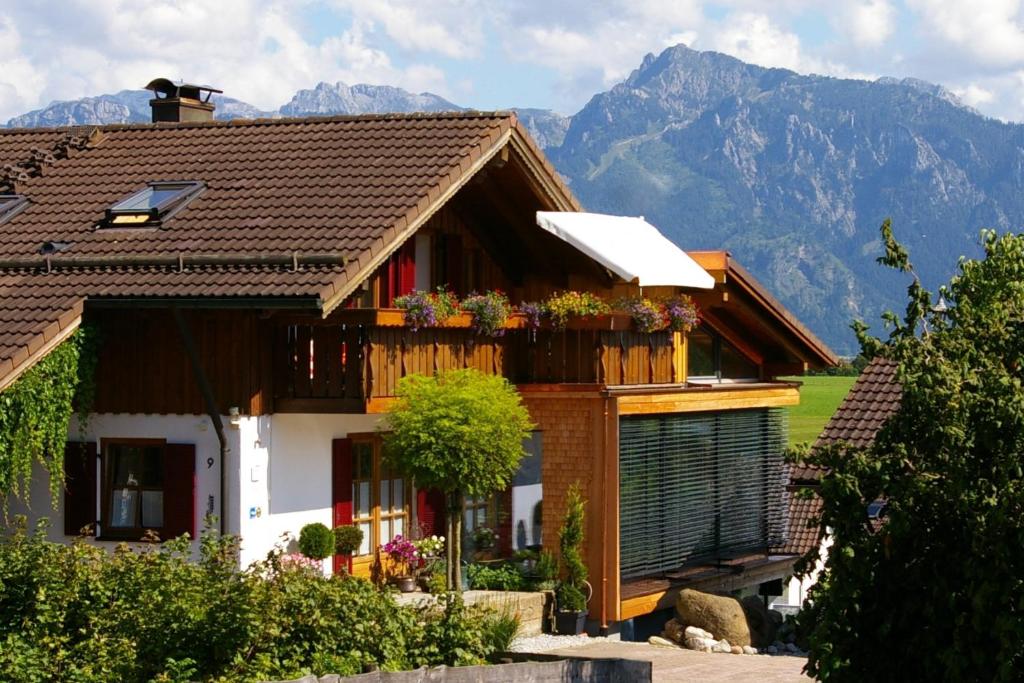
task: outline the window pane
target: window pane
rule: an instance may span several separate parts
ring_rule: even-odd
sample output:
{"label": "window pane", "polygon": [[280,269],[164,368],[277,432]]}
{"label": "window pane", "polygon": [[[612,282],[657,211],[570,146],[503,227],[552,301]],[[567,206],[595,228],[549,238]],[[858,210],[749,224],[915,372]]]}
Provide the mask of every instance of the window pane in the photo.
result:
{"label": "window pane", "polygon": [[715,368],[712,337],[704,329],[698,328],[687,333],[688,357],[688,375],[695,377],[715,376]]}
{"label": "window pane", "polygon": [[371,531],[372,531],[370,522],[359,523],[358,527],[363,533],[363,539],[358,552],[359,555],[367,555],[371,553],[373,540]]}
{"label": "window pane", "polygon": [[390,503],[391,499],[390,492],[390,480],[380,480],[380,498],[379,502],[382,514],[390,510]]}
{"label": "window pane", "polygon": [[397,512],[404,510],[404,480],[400,478],[392,480],[394,482],[393,489],[393,510]]}
{"label": "window pane", "polygon": [[354,445],[354,478],[359,479],[370,479],[372,476],[372,448],[371,444],[365,443],[358,443]]}
{"label": "window pane", "polygon": [[398,516],[393,521],[393,535],[397,535],[400,534],[405,535],[404,522],[404,517]]}
{"label": "window pane", "polygon": [[162,449],[154,446],[142,449],[142,462],[140,474],[140,485],[151,488],[162,487],[163,483],[163,474]]}
{"label": "window pane", "polygon": [[112,446],[110,450],[113,471],[112,484],[117,487],[130,486],[139,486],[142,467],[142,455],[139,449],[131,447],[116,447]]}
{"label": "window pane", "polygon": [[142,521],[141,526],[147,528],[158,528],[163,526],[163,491],[158,491],[147,490],[142,492],[141,505],[141,515]]}
{"label": "window pane", "polygon": [[111,527],[123,528],[126,527],[130,528],[136,526],[136,511],[138,500],[137,496],[138,491],[129,489],[114,489],[112,493],[110,524]]}
{"label": "window pane", "polygon": [[757,378],[759,374],[758,366],[749,360],[730,345],[723,341],[721,345],[721,364],[722,376],[727,378],[742,379]]}
{"label": "window pane", "polygon": [[357,483],[359,487],[357,499],[357,512],[359,517],[367,517],[371,515],[370,494],[370,481],[361,481]]}
{"label": "window pane", "polygon": [[150,186],[112,207],[116,211],[144,211],[154,208],[179,195],[185,194],[192,189],[193,185],[161,185],[156,187]]}

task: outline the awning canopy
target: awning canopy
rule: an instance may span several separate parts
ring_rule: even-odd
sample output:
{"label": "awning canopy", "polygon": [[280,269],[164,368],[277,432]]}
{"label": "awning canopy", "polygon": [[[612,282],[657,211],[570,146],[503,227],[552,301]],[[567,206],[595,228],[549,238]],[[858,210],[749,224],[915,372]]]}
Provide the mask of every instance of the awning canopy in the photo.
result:
{"label": "awning canopy", "polygon": [[713,289],[714,278],[677,246],[641,217],[630,217],[578,212],[537,212],[537,224],[595,260],[626,281],[635,282],[642,286],[675,286],[705,289]]}

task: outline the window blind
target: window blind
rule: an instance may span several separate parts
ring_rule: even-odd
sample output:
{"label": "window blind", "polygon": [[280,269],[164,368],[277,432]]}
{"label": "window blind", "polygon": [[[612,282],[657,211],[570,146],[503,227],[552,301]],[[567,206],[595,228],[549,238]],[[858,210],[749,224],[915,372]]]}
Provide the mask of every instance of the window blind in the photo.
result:
{"label": "window blind", "polygon": [[785,528],[785,490],[783,452],[786,445],[787,421],[784,409],[762,409],[725,412],[623,417],[620,423],[620,565],[622,578],[648,576],[676,570],[690,564],[723,559],[781,543]]}

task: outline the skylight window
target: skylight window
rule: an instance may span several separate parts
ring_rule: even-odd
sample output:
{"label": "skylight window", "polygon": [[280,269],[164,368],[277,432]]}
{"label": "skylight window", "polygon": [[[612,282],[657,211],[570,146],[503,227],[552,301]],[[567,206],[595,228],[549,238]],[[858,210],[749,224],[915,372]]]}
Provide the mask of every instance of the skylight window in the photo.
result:
{"label": "skylight window", "polygon": [[0,225],[27,207],[28,203],[28,199],[24,195],[16,194],[0,194]]}
{"label": "skylight window", "polygon": [[149,182],[147,187],[135,193],[106,210],[106,226],[111,227],[115,226],[126,227],[147,227],[158,225],[178,211],[203,190],[205,184],[195,181],[182,181],[164,182]]}

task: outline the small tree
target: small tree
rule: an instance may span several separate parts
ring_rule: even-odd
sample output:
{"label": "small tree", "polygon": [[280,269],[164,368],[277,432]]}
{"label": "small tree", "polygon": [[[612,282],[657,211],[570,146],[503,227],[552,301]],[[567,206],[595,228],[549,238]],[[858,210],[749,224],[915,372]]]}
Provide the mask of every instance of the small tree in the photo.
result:
{"label": "small tree", "polygon": [[525,453],[523,444],[533,426],[517,392],[503,377],[484,375],[474,369],[445,372],[435,377],[413,375],[400,380],[397,391],[398,401],[386,420],[384,440],[386,457],[390,465],[407,474],[421,487],[437,489],[446,495],[447,543],[446,550],[448,587],[455,591],[461,587],[461,548],[462,522],[465,496],[486,497],[508,487]]}
{"label": "small tree", "polygon": [[584,538],[585,502],[582,496],[579,483],[575,482],[568,490],[565,517],[559,532],[559,541],[562,563],[563,579],[557,590],[557,601],[559,610],[580,612],[586,610],[586,597],[584,590],[587,584],[588,571],[582,556],[582,546]]}
{"label": "small tree", "polygon": [[[1024,284],[1024,237],[983,232],[984,260],[961,260],[959,273],[941,293],[949,306],[934,306],[914,272],[905,249],[895,241],[887,220],[881,231],[887,252],[880,262],[912,275],[905,316],[884,315],[892,332],[885,343],[867,336],[863,324],[856,325],[865,357],[884,356],[896,363],[896,378],[902,391],[899,408],[866,449],[840,444],[815,450],[806,459],[827,469],[820,486],[823,509],[820,522],[833,539],[822,572],[799,622],[811,648],[807,671],[821,680],[1010,681],[1024,678],[1024,549]],[[867,506],[879,499],[885,503],[880,529],[868,516]],[[802,561],[809,570],[819,558],[816,550]]]}

